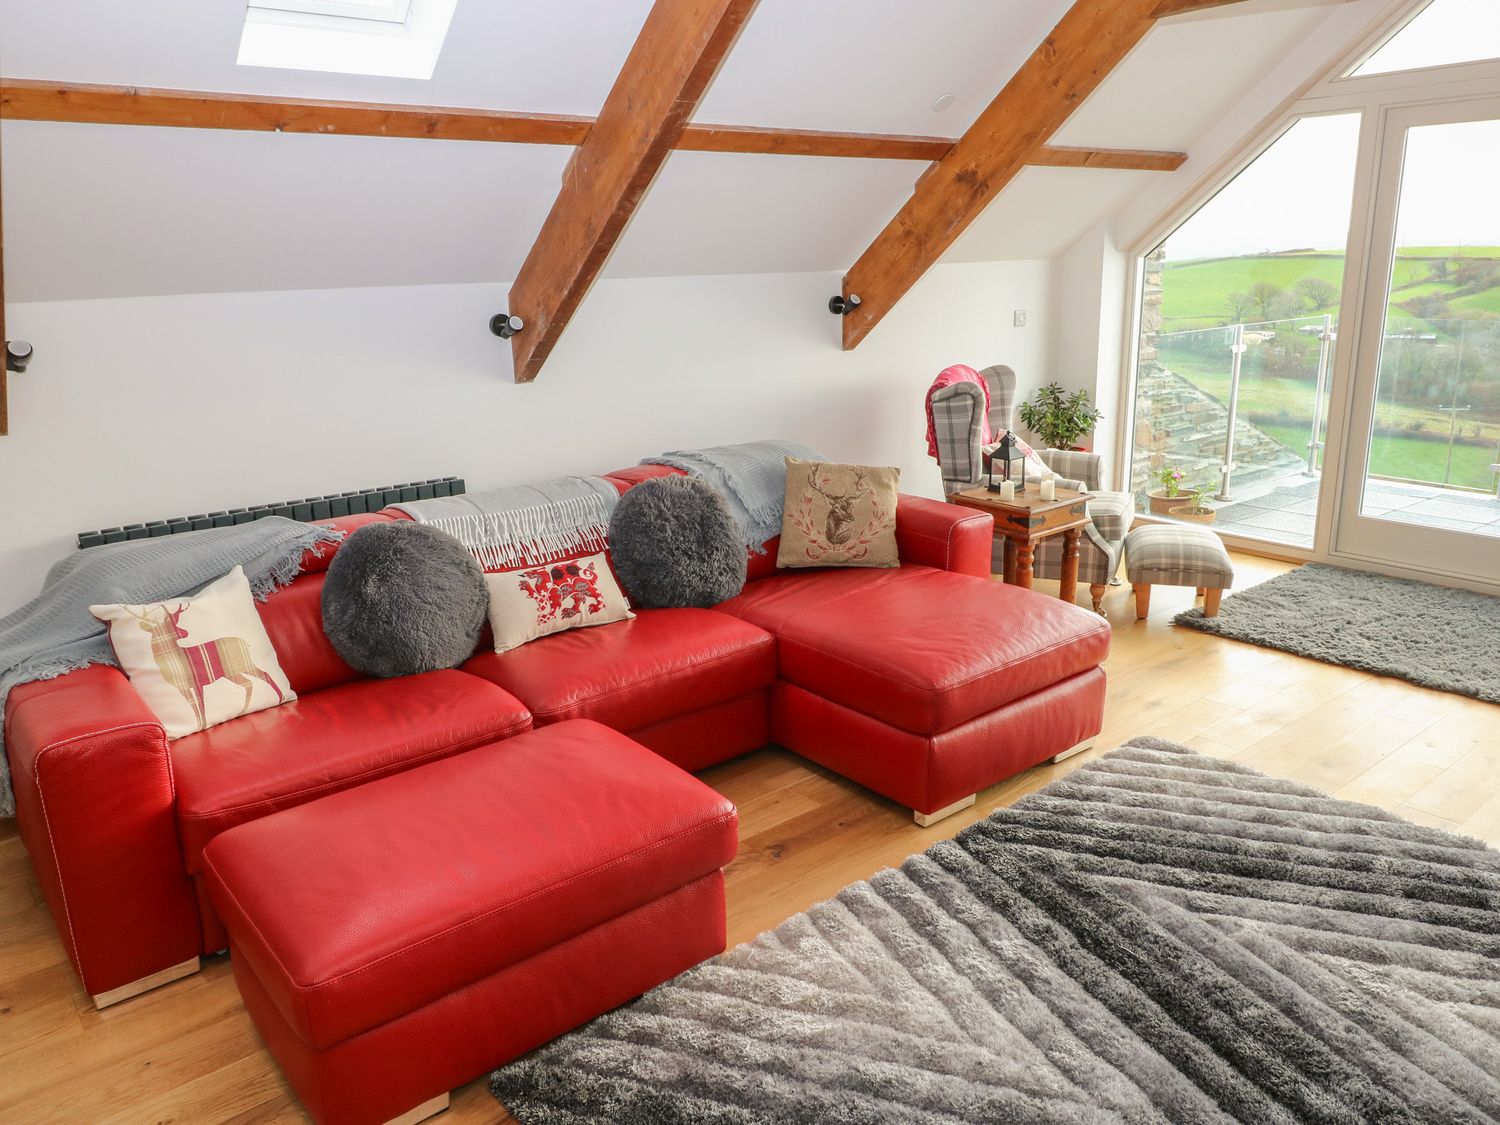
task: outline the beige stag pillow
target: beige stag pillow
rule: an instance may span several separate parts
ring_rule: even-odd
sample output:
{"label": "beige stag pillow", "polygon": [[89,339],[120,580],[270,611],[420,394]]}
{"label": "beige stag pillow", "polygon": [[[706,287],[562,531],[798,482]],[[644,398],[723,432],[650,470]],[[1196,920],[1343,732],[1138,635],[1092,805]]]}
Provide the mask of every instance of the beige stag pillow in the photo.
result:
{"label": "beige stag pillow", "polygon": [[832,464],[788,457],[784,514],[777,567],[895,567],[899,565],[895,523],[899,468]]}
{"label": "beige stag pillow", "polygon": [[258,614],[247,578],[239,566],[195,595],[139,605],[90,605],[91,614],[108,625],[110,643],[124,673],[172,740],[238,717],[296,699]]}
{"label": "beige stag pillow", "polygon": [[540,637],[570,629],[611,623],[635,617],[628,601],[615,578],[605,554],[601,553],[513,570],[484,574],[490,596],[489,615],[496,653],[504,653]]}

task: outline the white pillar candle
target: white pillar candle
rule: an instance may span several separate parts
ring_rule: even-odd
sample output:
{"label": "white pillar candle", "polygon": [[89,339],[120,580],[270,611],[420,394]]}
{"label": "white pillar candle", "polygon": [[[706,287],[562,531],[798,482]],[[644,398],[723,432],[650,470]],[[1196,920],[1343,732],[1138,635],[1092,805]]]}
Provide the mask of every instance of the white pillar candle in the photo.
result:
{"label": "white pillar candle", "polygon": [[1040,495],[1042,500],[1047,501],[1055,500],[1055,483],[1054,479],[1049,477],[1041,482],[1040,489]]}
{"label": "white pillar candle", "polygon": [[1014,502],[1016,495],[1016,491],[1014,482],[1008,480],[1001,483],[1000,494],[1001,500],[1005,502]]}

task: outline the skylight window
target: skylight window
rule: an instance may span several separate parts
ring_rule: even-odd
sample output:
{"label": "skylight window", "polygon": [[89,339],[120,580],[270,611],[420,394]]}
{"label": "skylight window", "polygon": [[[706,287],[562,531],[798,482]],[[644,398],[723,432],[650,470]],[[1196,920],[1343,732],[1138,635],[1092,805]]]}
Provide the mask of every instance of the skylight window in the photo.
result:
{"label": "skylight window", "polygon": [[237,62],[241,65],[427,80],[431,79],[458,0],[249,0]]}
{"label": "skylight window", "polygon": [[1432,0],[1366,60],[1351,71],[1351,76],[1362,76],[1500,58],[1500,5],[1494,0]]}

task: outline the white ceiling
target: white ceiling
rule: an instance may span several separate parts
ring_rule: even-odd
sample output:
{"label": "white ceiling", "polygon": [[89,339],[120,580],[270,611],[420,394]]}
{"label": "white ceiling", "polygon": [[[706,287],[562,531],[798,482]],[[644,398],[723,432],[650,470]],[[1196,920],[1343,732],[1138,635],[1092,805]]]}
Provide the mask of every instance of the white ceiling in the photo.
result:
{"label": "white ceiling", "polygon": [[[554,197],[568,148],[8,122],[3,125],[7,297],[17,301],[126,295],[504,280],[514,276]],[[461,0],[434,78],[428,82],[236,67],[244,0],[0,0],[0,74],[12,77],[587,114],[597,112],[649,8],[649,0]],[[697,113],[698,121],[883,132],[959,134],[1068,7],[1069,0],[763,0]],[[922,169],[918,163],[695,153],[673,154],[609,263],[607,276],[845,270],[894,213]],[[1241,6],[1161,24],[1065,125],[1058,143],[1187,149],[1288,50],[1329,15],[1325,0],[1250,0]],[[1031,168],[1014,182],[949,252],[958,261],[1052,256],[1136,195],[1151,174]],[[930,102],[951,91],[954,106],[935,115]]]}

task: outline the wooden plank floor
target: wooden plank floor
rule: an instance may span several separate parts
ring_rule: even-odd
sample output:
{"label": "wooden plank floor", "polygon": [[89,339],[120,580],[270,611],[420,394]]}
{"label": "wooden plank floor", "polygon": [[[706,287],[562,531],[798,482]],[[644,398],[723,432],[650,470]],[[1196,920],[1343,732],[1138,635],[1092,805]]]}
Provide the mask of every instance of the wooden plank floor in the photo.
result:
{"label": "wooden plank floor", "polygon": [[[1106,598],[1114,629],[1106,726],[1095,751],[1055,767],[1037,768],[983,793],[975,807],[927,831],[913,825],[909,812],[778,749],[761,751],[711,771],[705,778],[740,805],[742,843],[728,874],[729,941],[736,944],[947,835],[1138,734],[1161,736],[1500,845],[1500,707],[1171,627],[1169,617],[1192,602],[1191,590],[1157,588],[1150,621],[1135,623],[1128,587],[1119,587]],[[0,1122],[260,1123],[305,1121],[240,1005],[225,959],[213,960],[199,975],[100,1013],[93,1010],[75,979],[38,892],[12,821],[0,821]],[[510,1121],[478,1081],[458,1091],[445,1123]],[[1287,569],[1287,564],[1240,555],[1235,560],[1241,588]]]}

